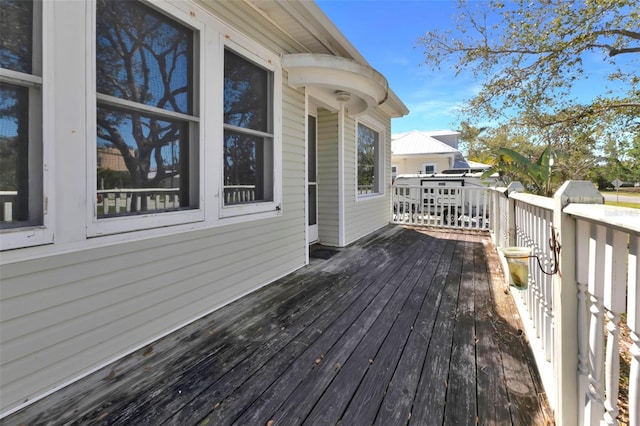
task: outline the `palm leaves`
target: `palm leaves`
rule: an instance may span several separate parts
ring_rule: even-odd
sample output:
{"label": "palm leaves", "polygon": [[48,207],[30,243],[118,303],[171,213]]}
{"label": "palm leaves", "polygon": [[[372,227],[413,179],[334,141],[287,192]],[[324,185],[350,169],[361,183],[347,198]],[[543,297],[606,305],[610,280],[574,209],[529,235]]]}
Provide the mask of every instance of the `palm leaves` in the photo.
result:
{"label": "palm leaves", "polygon": [[552,196],[553,192],[552,182],[553,166],[556,161],[564,156],[562,152],[551,147],[551,144],[547,146],[536,161],[525,156],[510,148],[499,148],[496,163],[492,168],[485,172],[484,176],[488,176],[497,172],[502,176],[506,176],[513,180],[518,180],[532,193],[545,196]]}

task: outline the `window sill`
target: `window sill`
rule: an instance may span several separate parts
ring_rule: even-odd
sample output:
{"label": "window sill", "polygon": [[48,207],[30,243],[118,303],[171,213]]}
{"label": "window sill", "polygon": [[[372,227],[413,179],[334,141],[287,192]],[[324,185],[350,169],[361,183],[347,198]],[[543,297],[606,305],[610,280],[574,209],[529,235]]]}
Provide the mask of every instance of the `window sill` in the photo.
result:
{"label": "window sill", "polygon": [[356,195],[356,202],[373,200],[380,199],[385,197],[385,193],[374,193],[370,194],[366,194]]}
{"label": "window sill", "polygon": [[142,231],[149,231],[153,229],[171,226],[176,226],[204,221],[204,211],[201,209],[194,209],[171,212],[153,213],[105,218],[98,219],[92,216],[87,232],[87,237],[96,237],[108,235]]}
{"label": "window sill", "polygon": [[220,208],[219,215],[219,219],[228,219],[236,217],[247,217],[250,221],[255,215],[266,214],[272,216],[281,214],[281,204],[273,201],[267,201],[269,202],[250,203],[224,206]]}
{"label": "window sill", "polygon": [[34,227],[12,228],[3,229],[0,233],[0,251],[24,248],[49,244],[53,243],[53,232],[44,226],[32,226]]}

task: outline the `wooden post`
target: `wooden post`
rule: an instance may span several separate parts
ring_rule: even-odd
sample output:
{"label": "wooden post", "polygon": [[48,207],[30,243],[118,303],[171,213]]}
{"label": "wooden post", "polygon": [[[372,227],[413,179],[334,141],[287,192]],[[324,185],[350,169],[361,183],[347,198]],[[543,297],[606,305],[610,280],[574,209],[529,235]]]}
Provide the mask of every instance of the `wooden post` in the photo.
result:
{"label": "wooden post", "polygon": [[603,198],[590,181],[566,181],[554,195],[554,211],[553,224],[558,234],[558,241],[561,247],[559,258],[559,274],[554,275],[553,285],[554,289],[553,309],[555,325],[554,346],[555,361],[554,365],[555,385],[555,392],[553,405],[557,424],[565,426],[577,425],[583,409],[583,403],[578,399],[578,290],[576,276],[576,220],[567,215],[563,214],[563,208],[571,203],[602,204]]}

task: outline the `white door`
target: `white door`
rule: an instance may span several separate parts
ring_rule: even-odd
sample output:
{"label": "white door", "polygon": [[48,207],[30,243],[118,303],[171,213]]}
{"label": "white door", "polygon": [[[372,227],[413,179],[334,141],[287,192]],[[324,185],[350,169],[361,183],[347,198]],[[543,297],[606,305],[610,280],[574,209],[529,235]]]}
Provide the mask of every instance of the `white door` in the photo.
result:
{"label": "white door", "polygon": [[308,196],[308,242],[313,243],[318,241],[317,209],[317,142],[316,117],[309,115],[308,120],[307,150],[308,172],[307,188]]}

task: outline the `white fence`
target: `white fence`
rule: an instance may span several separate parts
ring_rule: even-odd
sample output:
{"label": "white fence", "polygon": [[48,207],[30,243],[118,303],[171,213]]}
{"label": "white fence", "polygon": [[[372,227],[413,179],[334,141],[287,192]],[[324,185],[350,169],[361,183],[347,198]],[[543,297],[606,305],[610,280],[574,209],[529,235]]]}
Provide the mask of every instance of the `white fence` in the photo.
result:
{"label": "white fence", "polygon": [[179,192],[180,188],[139,188],[137,189],[119,189],[97,190],[97,204],[98,216],[123,214],[137,212],[165,210],[168,209],[176,209],[180,207]]}
{"label": "white fence", "polygon": [[392,186],[392,222],[397,224],[434,226],[465,229],[488,230],[492,199],[490,190],[486,188],[468,187],[436,187],[414,186]]}
{"label": "white fence", "polygon": [[254,201],[256,196],[256,190],[255,185],[224,185],[224,200],[226,205],[233,204],[237,204],[249,202]]}
{"label": "white fence", "polygon": [[[513,290],[523,319],[528,324],[529,336],[557,422],[562,425],[616,425],[619,412],[619,386],[621,382],[628,383],[628,403],[629,425],[640,426],[640,263],[638,258],[640,243],[640,210],[614,207],[602,205],[602,197],[589,182],[566,182],[552,199],[515,192],[516,186],[493,191],[490,225],[494,240],[499,247],[514,246],[530,247],[541,263],[532,258],[529,264],[529,287],[525,290]],[[557,264],[560,272],[552,277],[543,273],[541,268],[550,272],[555,261],[550,243],[554,232],[561,248]],[[621,342],[620,333],[623,323],[629,332],[630,342]],[[630,367],[621,375],[620,354]]]}
{"label": "white fence", "polygon": [[13,207],[16,202],[18,194],[18,191],[0,191],[0,220],[4,222],[12,222],[14,219]]}

